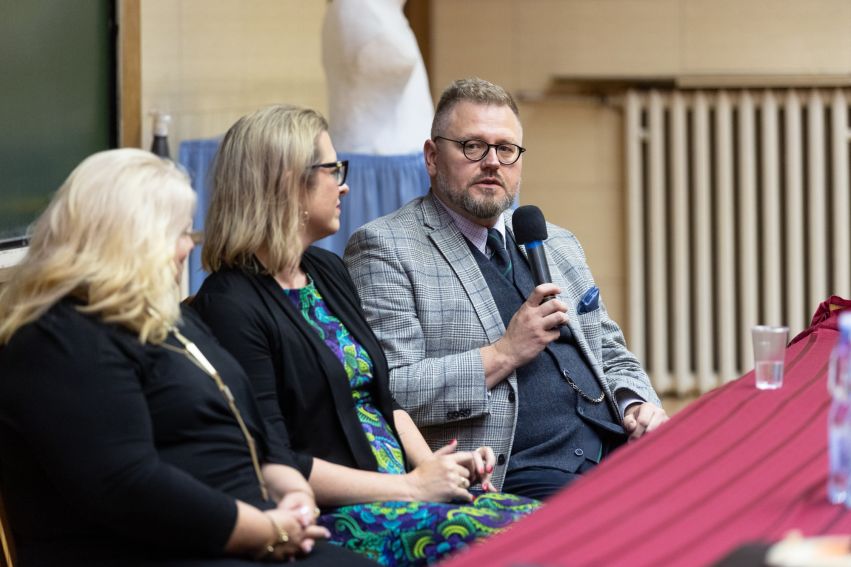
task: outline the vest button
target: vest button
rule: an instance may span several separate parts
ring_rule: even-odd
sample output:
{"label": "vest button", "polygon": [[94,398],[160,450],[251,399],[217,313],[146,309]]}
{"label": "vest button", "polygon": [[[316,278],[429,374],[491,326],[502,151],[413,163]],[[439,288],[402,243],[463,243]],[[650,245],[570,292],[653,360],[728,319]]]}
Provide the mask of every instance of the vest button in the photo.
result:
{"label": "vest button", "polygon": [[584,455],[584,453],[583,449],[579,448],[577,448],[574,450],[574,454],[577,456],[581,456],[580,457]]}
{"label": "vest button", "polygon": [[506,459],[504,454],[500,454],[497,459],[497,465],[501,466],[505,464],[506,460]]}
{"label": "vest button", "polygon": [[509,402],[515,402],[516,398],[514,391],[510,391],[508,395],[508,398]]}

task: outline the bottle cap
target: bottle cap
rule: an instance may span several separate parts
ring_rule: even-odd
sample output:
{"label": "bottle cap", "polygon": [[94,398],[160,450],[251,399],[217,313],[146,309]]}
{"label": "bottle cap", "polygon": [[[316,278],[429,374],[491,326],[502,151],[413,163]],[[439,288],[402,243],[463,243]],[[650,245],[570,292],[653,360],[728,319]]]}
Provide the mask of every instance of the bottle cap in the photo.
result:
{"label": "bottle cap", "polygon": [[842,338],[846,341],[851,340],[851,311],[844,311],[840,313],[838,321],[838,327]]}
{"label": "bottle cap", "polygon": [[162,136],[164,137],[168,135],[168,126],[171,120],[170,114],[156,110],[152,110],[149,114],[153,117],[153,131],[155,136]]}

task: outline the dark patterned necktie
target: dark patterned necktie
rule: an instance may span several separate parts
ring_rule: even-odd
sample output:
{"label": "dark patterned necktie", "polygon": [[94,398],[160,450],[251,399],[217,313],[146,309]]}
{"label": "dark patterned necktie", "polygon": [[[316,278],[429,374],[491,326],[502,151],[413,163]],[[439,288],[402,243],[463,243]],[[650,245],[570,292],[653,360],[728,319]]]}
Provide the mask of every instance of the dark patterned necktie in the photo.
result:
{"label": "dark patterned necktie", "polygon": [[492,252],[491,260],[504,277],[510,278],[512,267],[512,263],[504,244],[503,238],[499,231],[493,227],[488,230],[488,244]]}

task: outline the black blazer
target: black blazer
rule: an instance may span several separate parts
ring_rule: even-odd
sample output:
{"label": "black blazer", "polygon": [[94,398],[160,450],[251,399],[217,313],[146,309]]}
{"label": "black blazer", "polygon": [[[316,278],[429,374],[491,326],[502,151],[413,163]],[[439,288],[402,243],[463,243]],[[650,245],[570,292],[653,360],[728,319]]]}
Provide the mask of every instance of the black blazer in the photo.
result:
{"label": "black blazer", "polygon": [[[351,391],[344,367],[295,308],[272,276],[262,273],[258,264],[258,270],[223,270],[208,277],[191,303],[219,340],[243,366],[251,381],[262,412],[271,427],[288,436],[301,470],[309,478],[313,456],[344,466],[372,471],[377,470],[377,463],[355,412]],[[303,256],[301,267],[310,276],[331,311],[366,350],[374,364],[373,401],[393,429],[393,410],[398,408],[389,391],[389,374],[385,356],[362,311],[360,299],[341,259],[334,254],[311,246]]]}
{"label": "black blazer", "polygon": [[[167,557],[221,555],[237,518],[236,498],[264,508],[275,507],[272,501],[263,501],[244,436],[214,381],[181,353],[162,346],[142,345],[130,331],[78,311],[76,301],[65,298],[36,320],[18,330],[0,354],[0,478],[21,565],[143,565],[148,557],[157,565]],[[185,310],[182,332],[199,347],[231,390],[249,429],[257,441],[260,461],[294,464],[282,440],[268,434],[249,384],[239,364],[215,340],[194,312]],[[171,336],[166,343],[180,351],[180,344]]]}

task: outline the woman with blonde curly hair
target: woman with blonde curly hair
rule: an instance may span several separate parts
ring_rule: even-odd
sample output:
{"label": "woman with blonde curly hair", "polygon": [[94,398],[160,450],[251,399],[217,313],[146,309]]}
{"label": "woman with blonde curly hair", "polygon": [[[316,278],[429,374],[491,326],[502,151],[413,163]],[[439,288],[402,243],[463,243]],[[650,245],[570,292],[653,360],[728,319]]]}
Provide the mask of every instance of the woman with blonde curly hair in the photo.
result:
{"label": "woman with blonde curly hair", "polygon": [[[409,415],[392,400],[386,359],[363,314],[360,299],[340,257],[311,245],[338,230],[341,199],[349,192],[345,182],[348,163],[338,161],[324,118],[313,110],[289,106],[271,106],[240,119],[225,135],[215,162],[212,198],[207,218],[203,263],[211,273],[192,302],[219,340],[245,368],[270,428],[288,435],[300,466],[324,511],[318,522],[331,530],[331,541],[389,565],[426,564],[504,527],[538,506],[535,501],[495,492],[489,480],[496,460],[489,447],[457,452],[457,442],[432,452]],[[478,484],[477,498],[468,489]]]}
{"label": "woman with blonde curly hair", "polygon": [[21,567],[33,565],[116,565],[235,566],[253,563],[252,558],[282,560],[304,555],[307,564],[334,564],[361,560],[329,546],[310,554],[315,540],[327,537],[327,531],[315,524],[313,491],[293,465],[286,445],[265,427],[242,369],[218,344],[190,311],[180,312],[178,279],[193,242],[188,231],[196,199],[185,177],[173,164],[142,150],[103,151],[86,159],[72,172],[35,225],[28,253],[0,295],[0,482]]}

